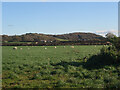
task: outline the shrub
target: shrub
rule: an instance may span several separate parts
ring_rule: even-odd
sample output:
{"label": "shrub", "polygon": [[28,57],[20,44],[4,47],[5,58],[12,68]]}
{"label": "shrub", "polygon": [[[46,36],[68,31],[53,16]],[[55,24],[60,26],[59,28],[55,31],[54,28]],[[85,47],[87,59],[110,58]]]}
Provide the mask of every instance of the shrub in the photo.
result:
{"label": "shrub", "polygon": [[94,55],[90,57],[87,61],[84,66],[88,69],[93,69],[98,68],[96,69],[103,67],[107,65],[113,65],[120,64],[117,62],[120,62],[120,53],[119,53],[114,45],[113,46],[111,45],[108,47],[103,47],[98,55]]}
{"label": "shrub", "polygon": [[116,58],[119,63],[120,61],[120,37],[116,37],[109,39],[115,49],[116,53]]}
{"label": "shrub", "polygon": [[116,46],[110,46],[108,47],[103,47],[101,50],[100,54],[104,56],[105,55],[112,57],[110,60],[114,61],[112,62],[116,62],[116,61],[118,58],[118,53],[116,48],[114,47]]}
{"label": "shrub", "polygon": [[119,50],[120,52],[120,37],[115,37],[110,39],[109,39],[112,44],[113,45],[114,45],[118,52]]}

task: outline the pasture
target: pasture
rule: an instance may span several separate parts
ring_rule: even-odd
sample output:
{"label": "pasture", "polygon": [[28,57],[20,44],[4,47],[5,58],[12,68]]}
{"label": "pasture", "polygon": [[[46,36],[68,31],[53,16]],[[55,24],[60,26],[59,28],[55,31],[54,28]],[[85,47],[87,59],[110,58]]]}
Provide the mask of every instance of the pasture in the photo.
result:
{"label": "pasture", "polygon": [[[3,88],[49,88],[62,87],[66,88],[73,87],[86,88],[90,87],[95,88],[114,87],[118,86],[119,82],[120,84],[120,79],[118,70],[120,70],[120,68],[117,68],[117,69],[113,66],[105,66],[104,68],[88,70],[88,69],[84,67],[84,63],[86,62],[87,58],[92,57],[90,56],[95,55],[101,51],[99,50],[103,47],[100,45],[95,46],[95,45],[92,46],[74,46],[74,48],[71,48],[71,46],[56,46],[56,49],[55,46],[18,46],[16,50],[12,48],[15,46],[3,46],[2,49],[2,82]],[[86,60],[83,59],[86,57]]]}

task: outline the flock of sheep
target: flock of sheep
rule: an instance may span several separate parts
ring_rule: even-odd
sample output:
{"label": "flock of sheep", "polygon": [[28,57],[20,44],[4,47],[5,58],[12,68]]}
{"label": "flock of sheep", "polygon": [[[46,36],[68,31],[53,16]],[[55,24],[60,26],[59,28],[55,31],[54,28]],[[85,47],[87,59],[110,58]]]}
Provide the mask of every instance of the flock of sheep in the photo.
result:
{"label": "flock of sheep", "polygon": [[[14,50],[17,50],[19,48],[17,47],[13,47]],[[72,48],[76,48],[74,46],[70,46]],[[55,50],[57,47],[58,46],[54,46]],[[44,47],[45,51],[47,48],[48,47]],[[23,48],[20,48],[21,51]],[[108,45],[104,45],[104,47],[106,46]],[[96,47],[96,46],[97,45],[93,46]],[[66,47],[65,45],[64,48]],[[28,50],[30,49],[29,47]],[[34,47],[33,45],[32,47]]]}
{"label": "flock of sheep", "polygon": [[[17,50],[18,48],[19,47],[13,47],[13,50]],[[55,50],[57,47],[58,46],[54,46]],[[18,49],[22,50],[24,48],[20,48]],[[71,46],[71,48],[74,48],[74,46]],[[44,47],[44,49],[47,49],[47,47]],[[65,45],[64,48],[66,47]],[[28,50],[30,49],[29,47]],[[32,47],[33,47],[33,46],[32,45]]]}

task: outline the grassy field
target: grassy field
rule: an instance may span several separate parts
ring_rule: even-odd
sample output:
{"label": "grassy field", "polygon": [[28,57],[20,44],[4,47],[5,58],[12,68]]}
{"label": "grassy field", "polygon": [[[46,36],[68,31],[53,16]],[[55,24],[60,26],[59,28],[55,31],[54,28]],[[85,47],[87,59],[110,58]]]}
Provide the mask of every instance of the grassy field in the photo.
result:
{"label": "grassy field", "polygon": [[56,38],[56,40],[63,41],[70,41],[65,39]]}
{"label": "grassy field", "polygon": [[3,69],[2,73],[3,83],[3,87],[10,88],[10,87],[17,88],[45,88],[62,87],[66,88],[73,87],[86,88],[90,87],[95,88],[114,87],[119,86],[120,84],[120,79],[118,70],[120,70],[120,68],[117,68],[117,69],[113,66],[106,66],[103,68],[90,70],[84,67],[85,62],[84,58],[86,57],[90,58],[89,57],[96,54],[100,52],[100,49],[103,47],[98,45],[99,46],[76,46],[72,49],[71,46],[65,46],[67,47],[61,46],[57,46],[57,48],[54,48],[54,46],[19,46],[17,50],[13,50],[13,46],[3,46],[2,49],[2,65]]}
{"label": "grassy field", "polygon": [[17,44],[26,43],[30,43],[31,44],[33,42],[4,42],[7,43],[19,43]]}

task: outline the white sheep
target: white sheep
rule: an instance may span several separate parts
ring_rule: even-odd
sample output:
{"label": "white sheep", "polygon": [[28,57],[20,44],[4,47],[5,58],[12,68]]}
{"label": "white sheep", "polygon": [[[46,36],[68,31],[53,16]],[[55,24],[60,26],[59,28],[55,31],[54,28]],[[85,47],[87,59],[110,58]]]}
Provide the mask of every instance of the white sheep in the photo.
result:
{"label": "white sheep", "polygon": [[74,46],[71,46],[71,48],[74,48]]}
{"label": "white sheep", "polygon": [[64,47],[65,49],[65,46]]}
{"label": "white sheep", "polygon": [[17,47],[13,47],[14,50],[17,50]]}
{"label": "white sheep", "polygon": [[46,47],[45,49],[47,49]]}
{"label": "white sheep", "polygon": [[19,49],[22,50],[22,48]]}
{"label": "white sheep", "polygon": [[58,48],[56,46],[53,48]]}

